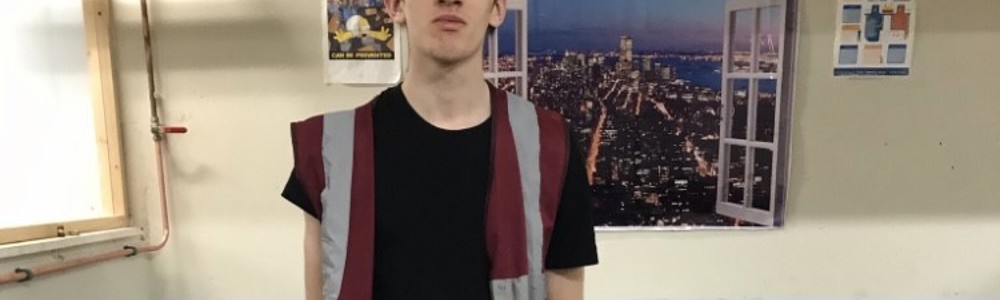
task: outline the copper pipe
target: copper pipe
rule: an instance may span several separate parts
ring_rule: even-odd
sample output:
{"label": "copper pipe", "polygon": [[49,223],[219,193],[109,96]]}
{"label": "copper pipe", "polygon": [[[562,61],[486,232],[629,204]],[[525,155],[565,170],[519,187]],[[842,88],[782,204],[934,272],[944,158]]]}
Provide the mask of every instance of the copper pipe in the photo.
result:
{"label": "copper pipe", "polygon": [[165,180],[166,176],[165,167],[162,150],[163,144],[162,146],[163,139],[155,141],[156,147],[156,155],[158,170],[158,178],[162,225],[163,231],[161,239],[157,244],[148,245],[138,248],[138,252],[154,252],[163,248],[169,240],[170,232],[169,211],[167,205],[167,196],[166,192],[167,188]]}
{"label": "copper pipe", "polygon": [[27,272],[15,272],[0,276],[0,284],[30,280],[35,277],[68,269],[110,260],[121,257],[127,256],[132,254],[131,250],[122,249],[97,255],[73,259],[54,264],[43,265],[37,266],[27,269]]}
{"label": "copper pipe", "polygon": [[13,272],[0,275],[0,285],[31,280],[35,277],[123,257],[133,256],[139,253],[155,252],[163,248],[168,242],[170,235],[169,211],[167,205],[166,169],[163,157],[163,135],[167,133],[186,133],[187,129],[183,127],[164,127],[159,124],[159,112],[157,105],[156,89],[152,59],[152,50],[148,15],[147,0],[141,0],[141,4],[147,74],[152,125],[152,130],[156,151],[157,171],[161,212],[161,219],[163,232],[160,241],[155,244],[151,244],[138,247],[126,246],[122,249],[91,256],[78,258],[56,263],[41,265],[28,268],[18,268]]}
{"label": "copper pipe", "polygon": [[154,70],[151,33],[150,29],[148,7],[147,0],[141,0],[140,4],[142,23],[144,51],[147,74],[148,97],[150,108],[151,121],[154,130],[153,134],[159,139],[160,135],[155,131],[159,125],[159,108],[157,104],[158,93],[153,70]]}
{"label": "copper pipe", "polygon": [[163,248],[169,240],[170,232],[169,212],[167,202],[166,168],[164,163],[163,154],[163,133],[186,133],[187,129],[175,131],[170,129],[174,127],[162,127],[159,120],[159,100],[157,86],[155,79],[155,71],[153,61],[152,38],[150,27],[150,22],[148,4],[148,0],[140,0],[140,5],[143,33],[143,41],[147,76],[148,96],[150,111],[153,137],[155,144],[157,167],[157,172],[159,191],[161,214],[161,220],[163,233],[160,242],[154,245],[148,245],[138,248],[142,252],[150,252],[157,251]]}

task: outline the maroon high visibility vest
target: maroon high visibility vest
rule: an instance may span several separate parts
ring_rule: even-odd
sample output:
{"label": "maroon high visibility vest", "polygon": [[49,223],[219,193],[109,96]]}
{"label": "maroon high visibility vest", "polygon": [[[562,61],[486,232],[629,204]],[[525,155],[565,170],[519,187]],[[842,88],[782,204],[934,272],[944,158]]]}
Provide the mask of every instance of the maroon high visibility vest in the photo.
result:
{"label": "maroon high visibility vest", "polygon": [[[494,300],[541,300],[547,297],[544,263],[558,207],[566,169],[569,149],[566,124],[559,114],[535,106],[526,100],[500,90],[490,84],[493,127],[490,182],[487,199],[486,225],[487,250],[490,261],[491,290]],[[373,291],[375,191],[372,101],[352,110],[328,113],[292,123],[291,127],[296,174],[321,217],[322,271],[324,299],[349,300],[371,300]]]}

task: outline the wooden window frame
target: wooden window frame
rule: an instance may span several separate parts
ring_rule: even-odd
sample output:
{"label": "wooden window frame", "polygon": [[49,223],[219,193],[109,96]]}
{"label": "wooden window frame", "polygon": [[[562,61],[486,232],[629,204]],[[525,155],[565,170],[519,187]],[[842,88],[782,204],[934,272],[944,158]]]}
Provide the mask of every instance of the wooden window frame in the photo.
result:
{"label": "wooden window frame", "polygon": [[103,208],[102,217],[7,228],[0,228],[0,245],[72,235],[79,233],[107,230],[129,226],[129,219],[126,206],[122,148],[116,92],[112,48],[112,21],[110,0],[80,0],[83,4],[83,10],[87,48],[87,57],[96,135],[95,144],[98,148]]}

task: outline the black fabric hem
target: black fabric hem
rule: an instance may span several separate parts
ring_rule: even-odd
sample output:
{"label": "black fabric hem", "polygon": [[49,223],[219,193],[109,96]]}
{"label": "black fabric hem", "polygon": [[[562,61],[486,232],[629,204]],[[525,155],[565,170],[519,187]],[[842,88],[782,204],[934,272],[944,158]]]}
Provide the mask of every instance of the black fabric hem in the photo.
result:
{"label": "black fabric hem", "polygon": [[298,207],[306,213],[312,216],[318,220],[321,220],[321,218],[312,204],[305,192],[305,190],[301,183],[296,176],[294,172],[292,172],[281,195],[284,199]]}

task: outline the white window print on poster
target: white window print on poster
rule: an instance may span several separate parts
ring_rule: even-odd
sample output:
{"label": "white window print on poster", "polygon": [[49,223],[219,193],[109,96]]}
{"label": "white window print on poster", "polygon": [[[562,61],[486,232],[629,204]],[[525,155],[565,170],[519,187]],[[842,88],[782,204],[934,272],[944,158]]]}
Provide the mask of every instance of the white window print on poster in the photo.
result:
{"label": "white window print on poster", "polygon": [[913,57],[915,30],[916,0],[840,0],[837,9],[837,25],[834,52],[834,76],[842,77],[883,76],[909,76]]}
{"label": "white window print on poster", "polygon": [[400,50],[402,44],[399,37],[399,27],[393,23],[386,12],[383,0],[326,0],[325,20],[327,24],[326,56],[327,83],[360,84],[396,84],[401,78],[401,59]]}
{"label": "white window print on poster", "polygon": [[508,0],[506,17],[501,26],[492,32],[488,33],[484,42],[483,61],[484,72],[487,80],[498,87],[524,98],[528,80],[527,71],[528,51],[527,34],[527,0]]}
{"label": "white window print on poster", "polygon": [[[524,78],[517,68],[505,72],[504,65],[527,64],[526,89],[513,80],[497,82],[512,93],[526,93],[529,101],[562,114],[569,122],[586,167],[593,194],[595,223],[599,230],[658,230],[774,228],[782,225],[788,169],[788,127],[790,123],[790,83],[794,44],[794,25],[785,22],[794,19],[795,0],[530,0],[522,14],[527,14],[527,32],[503,26],[523,26],[523,22],[504,23],[484,57],[489,78]],[[517,47],[505,47],[503,34],[517,32]]]}

